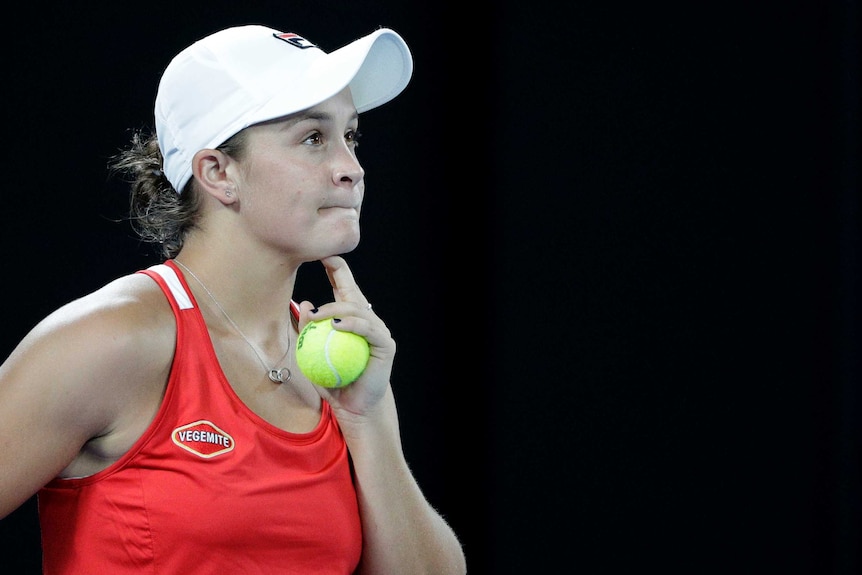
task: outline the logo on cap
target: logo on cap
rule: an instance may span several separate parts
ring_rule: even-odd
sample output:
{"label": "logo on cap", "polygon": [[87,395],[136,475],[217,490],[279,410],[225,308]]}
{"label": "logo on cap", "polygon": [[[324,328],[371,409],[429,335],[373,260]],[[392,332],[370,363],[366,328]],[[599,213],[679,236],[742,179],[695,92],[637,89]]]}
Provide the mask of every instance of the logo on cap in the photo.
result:
{"label": "logo on cap", "polygon": [[316,45],[304,38],[294,33],[273,33],[273,37],[281,40],[298,48],[303,49],[317,47]]}
{"label": "logo on cap", "polygon": [[211,422],[205,420],[201,420],[175,428],[172,434],[172,440],[178,446],[202,458],[211,458],[234,450],[234,441],[232,437]]}

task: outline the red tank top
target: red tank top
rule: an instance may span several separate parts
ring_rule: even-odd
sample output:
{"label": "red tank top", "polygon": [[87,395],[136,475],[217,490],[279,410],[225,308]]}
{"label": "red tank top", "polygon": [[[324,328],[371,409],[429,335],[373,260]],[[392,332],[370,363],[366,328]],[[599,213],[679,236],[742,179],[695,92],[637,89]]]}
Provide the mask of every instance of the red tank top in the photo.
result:
{"label": "red tank top", "polygon": [[288,433],[262,420],[237,397],[220,368],[205,324],[189,288],[171,260],[140,272],[152,277],[166,294],[176,317],[177,341],[174,360],[161,407],[147,430],[123,457],[103,471],[86,478],[53,480],[38,493],[44,575],[71,574],[141,575],[146,574],[220,575],[263,574],[350,574],[357,568],[361,550],[361,527],[346,445],[328,404],[323,401],[320,422],[311,433]]}

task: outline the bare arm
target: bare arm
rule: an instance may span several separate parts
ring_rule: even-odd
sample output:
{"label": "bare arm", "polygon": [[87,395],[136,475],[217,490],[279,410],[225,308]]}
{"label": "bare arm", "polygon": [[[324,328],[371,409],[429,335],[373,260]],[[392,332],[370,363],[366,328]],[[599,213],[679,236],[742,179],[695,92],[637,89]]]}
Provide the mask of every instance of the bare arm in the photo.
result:
{"label": "bare arm", "polygon": [[147,278],[124,278],[93,294],[64,306],[44,319],[24,338],[0,367],[0,517],[5,517],[56,476],[89,475],[107,466],[134,443],[138,429],[142,429],[158,407],[160,396],[157,375],[165,369],[158,365],[170,341],[145,336],[156,327],[152,306],[143,306],[134,290],[144,287],[142,293],[151,293],[153,283]]}
{"label": "bare arm", "polygon": [[389,573],[458,574],[466,573],[465,559],[459,542],[449,526],[423,495],[403,456],[394,399],[390,388],[383,401],[380,414],[368,420],[347,424],[349,431],[347,441],[353,458],[365,540],[360,572],[364,575]]}
{"label": "bare arm", "polygon": [[[359,570],[360,575],[383,575],[395,573],[402,575],[460,575],[466,573],[466,563],[462,547],[455,534],[443,518],[427,501],[410,470],[403,454],[396,405],[389,379],[395,354],[395,343],[384,323],[366,306],[367,302],[355,282],[343,258],[335,257],[323,261],[334,290],[336,302],[322,306],[313,319],[336,316],[342,319],[337,328],[363,335],[371,344],[371,358],[361,377],[351,385],[340,389],[317,389],[332,405],[353,460],[363,532],[363,552]],[[311,304],[302,303],[303,317],[308,317]]]}

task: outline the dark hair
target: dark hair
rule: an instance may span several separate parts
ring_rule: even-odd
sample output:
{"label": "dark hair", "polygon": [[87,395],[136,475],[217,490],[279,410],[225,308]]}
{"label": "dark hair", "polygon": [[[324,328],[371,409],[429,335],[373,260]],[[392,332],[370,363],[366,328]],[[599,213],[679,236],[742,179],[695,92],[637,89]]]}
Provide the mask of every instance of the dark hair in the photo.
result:
{"label": "dark hair", "polygon": [[[163,160],[156,135],[142,130],[134,131],[129,147],[115,155],[108,164],[113,174],[122,174],[131,186],[129,202],[129,220],[133,229],[143,241],[158,245],[162,256],[172,258],[178,254],[188,233],[197,226],[201,197],[193,178],[188,182],[181,194],[175,190],[162,171]],[[217,148],[227,154],[239,158],[245,149],[245,141],[242,130]]]}

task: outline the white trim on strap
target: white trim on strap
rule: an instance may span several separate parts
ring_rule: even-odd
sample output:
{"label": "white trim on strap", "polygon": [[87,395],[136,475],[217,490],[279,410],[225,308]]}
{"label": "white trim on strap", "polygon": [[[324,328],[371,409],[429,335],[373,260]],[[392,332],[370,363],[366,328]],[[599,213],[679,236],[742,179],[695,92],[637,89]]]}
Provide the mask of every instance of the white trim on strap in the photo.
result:
{"label": "white trim on strap", "polygon": [[194,307],[193,303],[181,283],[175,271],[165,264],[158,264],[147,268],[157,273],[165,280],[180,309],[190,309]]}

